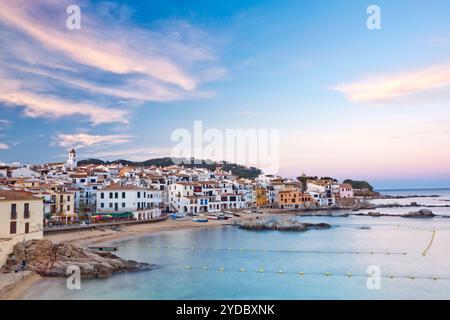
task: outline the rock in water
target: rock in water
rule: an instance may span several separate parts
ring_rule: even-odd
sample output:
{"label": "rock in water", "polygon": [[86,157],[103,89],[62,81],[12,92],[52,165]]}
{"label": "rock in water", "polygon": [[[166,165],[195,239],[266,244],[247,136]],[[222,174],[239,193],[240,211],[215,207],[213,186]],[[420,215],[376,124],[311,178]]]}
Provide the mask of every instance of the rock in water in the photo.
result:
{"label": "rock in water", "polygon": [[332,227],[328,224],[324,223],[312,224],[314,223],[306,223],[300,222],[296,220],[291,219],[275,218],[267,218],[265,219],[253,219],[245,221],[238,222],[234,223],[239,227],[243,229],[250,230],[266,230],[289,231],[306,231],[310,229],[328,229]]}
{"label": "rock in water", "polygon": [[401,217],[410,218],[431,218],[435,216],[433,212],[431,210],[427,209],[422,209],[422,210],[410,212],[406,214],[405,214]]}
{"label": "rock in water", "polygon": [[155,265],[128,260],[125,260],[109,252],[94,252],[89,249],[65,243],[55,244],[48,240],[30,240],[23,243],[19,243],[15,245],[4,267],[4,271],[13,271],[19,269],[24,261],[26,262],[25,269],[33,271],[43,276],[58,277],[64,277],[69,276],[68,269],[69,266],[76,266],[80,268],[81,276],[85,278],[106,278],[118,272],[129,271],[141,271],[154,269]]}

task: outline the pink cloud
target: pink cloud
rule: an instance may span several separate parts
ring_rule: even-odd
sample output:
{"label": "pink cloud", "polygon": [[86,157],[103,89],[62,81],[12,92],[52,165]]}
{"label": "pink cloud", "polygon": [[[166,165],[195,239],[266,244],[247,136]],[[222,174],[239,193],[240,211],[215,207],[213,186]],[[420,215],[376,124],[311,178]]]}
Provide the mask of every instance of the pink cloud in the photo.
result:
{"label": "pink cloud", "polygon": [[333,89],[344,94],[349,101],[356,102],[388,102],[409,97],[416,94],[426,93],[438,89],[446,88],[450,89],[450,64],[443,64],[396,74],[386,75],[379,76],[351,83],[334,86]]}

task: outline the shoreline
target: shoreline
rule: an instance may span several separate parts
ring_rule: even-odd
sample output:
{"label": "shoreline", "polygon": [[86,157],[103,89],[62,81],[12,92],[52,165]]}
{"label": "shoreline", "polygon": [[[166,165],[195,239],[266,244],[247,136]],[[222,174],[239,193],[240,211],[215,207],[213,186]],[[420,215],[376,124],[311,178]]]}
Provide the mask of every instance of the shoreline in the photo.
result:
{"label": "shoreline", "polygon": [[[317,210],[322,212],[314,214],[309,213],[310,210],[284,210],[273,208],[261,208],[262,213],[258,214],[253,213],[249,214],[240,212],[241,217],[237,217],[227,220],[210,220],[206,223],[193,222],[192,217],[174,220],[170,219],[155,223],[128,225],[124,225],[114,229],[108,227],[97,229],[71,231],[62,233],[55,233],[44,235],[44,239],[50,240],[55,243],[68,243],[83,246],[109,244],[118,241],[143,237],[156,233],[161,232],[180,230],[191,230],[201,228],[211,228],[228,226],[232,226],[235,221],[245,221],[256,217],[283,216],[302,216],[306,217],[317,216],[329,217],[334,215],[330,215],[331,208],[327,210]],[[16,282],[0,292],[0,300],[10,300],[23,298],[27,289],[46,279],[34,273],[32,275],[19,277]],[[367,214],[357,214],[349,212],[348,216],[352,216],[369,215]],[[334,208],[332,209],[345,210],[344,208]],[[346,210],[352,211],[351,207]]]}
{"label": "shoreline", "polygon": [[22,298],[25,294],[26,290],[30,288],[30,287],[44,279],[44,278],[36,273],[29,271],[18,273],[12,273],[1,276],[12,278],[10,279],[11,283],[0,289],[0,300],[18,300]]}
{"label": "shoreline", "polygon": [[[228,220],[210,220],[206,223],[193,222],[191,217],[188,219],[176,219],[178,220],[169,219],[156,223],[129,225],[124,226],[118,230],[108,229],[101,229],[78,231],[44,235],[44,239],[50,240],[55,243],[68,243],[83,246],[106,244],[115,241],[119,241],[133,238],[137,238],[159,232],[179,230],[189,230],[201,228],[212,228],[234,225]],[[27,289],[46,279],[35,273],[31,274],[17,279],[10,285],[0,292],[0,300],[17,300],[23,298]],[[256,217],[267,217],[275,214],[281,216],[286,214],[268,213],[268,209],[264,209],[264,214],[244,214],[240,217],[231,218],[231,221],[246,220]]]}

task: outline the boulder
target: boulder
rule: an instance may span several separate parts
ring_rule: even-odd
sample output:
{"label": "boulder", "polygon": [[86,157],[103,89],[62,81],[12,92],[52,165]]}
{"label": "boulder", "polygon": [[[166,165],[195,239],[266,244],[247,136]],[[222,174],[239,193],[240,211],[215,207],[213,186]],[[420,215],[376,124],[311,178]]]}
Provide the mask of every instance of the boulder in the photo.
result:
{"label": "boulder", "polygon": [[433,212],[431,210],[427,209],[421,209],[423,210],[409,212],[409,213],[402,215],[402,217],[409,218],[431,218],[435,216]]}
{"label": "boulder", "polygon": [[[80,268],[80,273],[83,278],[104,278],[109,277],[115,273],[126,271],[141,271],[153,269],[156,266],[146,263],[141,263],[130,260],[125,260],[109,252],[94,252],[89,249],[65,243],[55,244],[48,240],[31,240],[23,243],[19,243],[14,246],[13,251],[9,256],[3,270],[11,272],[20,269],[24,269],[33,271],[43,276],[56,277],[65,277],[69,275],[68,266],[76,266]],[[25,260],[25,266],[22,265]]]}
{"label": "boulder", "polygon": [[239,227],[243,229],[250,230],[266,230],[289,231],[306,231],[310,229],[328,229],[332,227],[328,224],[324,223],[317,223],[317,224],[301,222],[293,219],[276,218],[272,218],[258,219],[252,219],[234,223]]}

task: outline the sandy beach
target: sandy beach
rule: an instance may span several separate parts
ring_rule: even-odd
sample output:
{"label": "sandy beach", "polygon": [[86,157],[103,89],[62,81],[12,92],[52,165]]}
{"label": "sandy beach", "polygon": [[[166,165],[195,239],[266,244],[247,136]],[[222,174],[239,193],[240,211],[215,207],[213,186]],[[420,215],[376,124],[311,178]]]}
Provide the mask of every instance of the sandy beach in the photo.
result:
{"label": "sandy beach", "polygon": [[206,223],[201,223],[192,221],[192,218],[186,218],[173,220],[172,218],[161,222],[144,224],[128,225],[124,225],[115,230],[110,228],[71,232],[45,235],[44,238],[56,243],[70,243],[82,246],[105,243],[130,238],[145,236],[152,233],[165,231],[185,229],[206,228],[229,225],[233,225],[234,221],[251,219],[256,216],[261,217],[265,217],[271,214],[267,210],[262,214],[248,214],[240,213],[241,217],[237,217],[229,220],[210,220]]}

